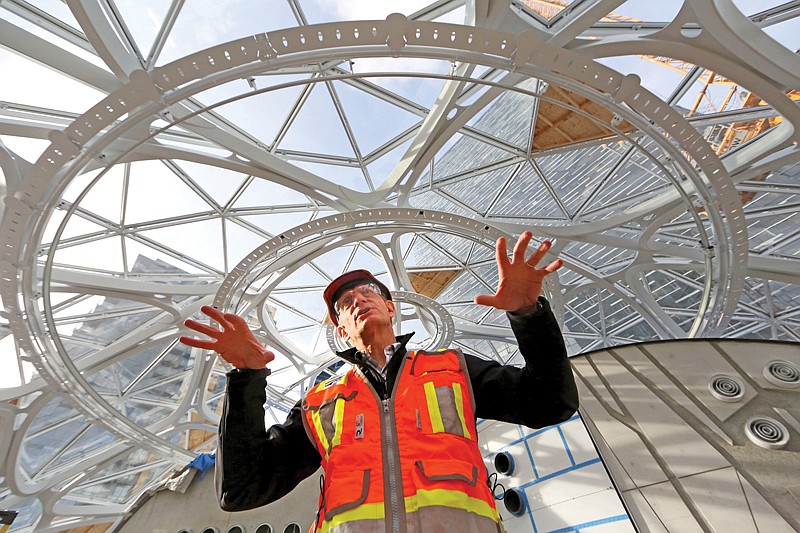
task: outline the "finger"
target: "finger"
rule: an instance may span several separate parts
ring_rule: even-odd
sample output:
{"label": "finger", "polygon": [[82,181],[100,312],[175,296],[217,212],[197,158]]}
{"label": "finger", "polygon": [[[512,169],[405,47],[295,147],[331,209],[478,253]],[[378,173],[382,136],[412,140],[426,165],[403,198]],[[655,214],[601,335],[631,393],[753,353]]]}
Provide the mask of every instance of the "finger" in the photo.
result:
{"label": "finger", "polygon": [[563,266],[563,261],[562,259],[558,259],[548,264],[544,269],[548,274],[554,272]]}
{"label": "finger", "polygon": [[491,295],[483,294],[484,295],[479,295],[474,298],[474,303],[480,305],[488,306],[493,307],[497,299],[495,295]]}
{"label": "finger", "polygon": [[526,262],[530,266],[535,267],[547,253],[552,245],[551,241],[545,239],[539,246],[536,250]]}
{"label": "finger", "polygon": [[201,307],[201,311],[212,319],[216,321],[224,329],[230,328],[231,324],[226,320],[223,313],[214,307],[205,305]]}
{"label": "finger", "polygon": [[508,258],[506,246],[506,241],[504,237],[499,237],[496,242],[496,260],[497,264],[501,267],[509,264],[510,262]]}
{"label": "finger", "polygon": [[525,262],[525,253],[528,245],[533,235],[531,231],[526,231],[521,234],[516,243],[513,252],[513,262]]}
{"label": "finger", "polygon": [[208,350],[213,350],[216,343],[216,341],[197,339],[190,337],[182,336],[178,339],[182,343],[195,348],[207,349]]}
{"label": "finger", "polygon": [[191,319],[187,319],[184,323],[185,326],[193,330],[208,336],[216,339],[222,332],[218,329]]}

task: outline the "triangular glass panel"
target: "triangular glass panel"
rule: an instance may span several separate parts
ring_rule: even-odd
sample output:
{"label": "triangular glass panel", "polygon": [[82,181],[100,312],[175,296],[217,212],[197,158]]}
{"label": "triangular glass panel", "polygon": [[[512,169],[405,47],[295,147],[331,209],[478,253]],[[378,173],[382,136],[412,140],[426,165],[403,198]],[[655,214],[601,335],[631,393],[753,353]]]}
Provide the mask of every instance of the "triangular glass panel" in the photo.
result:
{"label": "triangular glass panel", "polygon": [[81,457],[85,457],[89,454],[117,440],[117,437],[100,425],[92,425],[83,432],[78,439],[67,447],[54,462],[48,465],[48,469],[53,469],[60,465],[64,464]]}
{"label": "triangular glass panel", "polygon": [[331,280],[348,270],[347,263],[353,251],[353,245],[345,245],[326,248],[325,252],[313,260],[315,266],[322,269]]}
{"label": "triangular glass panel", "polygon": [[[482,324],[501,327],[508,327],[509,323],[508,318],[505,311],[499,310],[491,307],[487,307],[488,313],[487,317],[483,320]],[[485,293],[493,293],[491,290]]]}
{"label": "triangular glass panel", "polygon": [[653,340],[661,338],[655,330],[643,319],[619,331],[614,332],[613,337],[615,341],[615,344],[627,344],[629,343]]}
{"label": "triangular glass panel", "polygon": [[629,303],[617,293],[604,289],[600,289],[600,298],[603,314],[603,322],[605,325],[605,330],[610,334],[612,329],[621,323],[626,323],[633,315],[637,313]]}
{"label": "triangular glass panel", "polygon": [[367,164],[367,169],[374,185],[378,187],[385,182],[402,158],[411,144],[411,140],[403,143],[376,159]]}
{"label": "triangular glass panel", "polygon": [[115,224],[120,223],[123,204],[123,181],[124,165],[116,165],[94,183],[91,188],[82,199],[80,203],[80,207],[102,217]]}
{"label": "triangular glass panel", "polygon": [[[176,399],[185,393],[181,391],[183,382],[190,378],[187,371],[193,368],[194,360],[191,354],[191,348],[180,343],[176,343],[163,357],[158,360],[136,384],[132,389],[134,392],[149,388],[158,383],[162,394],[164,398]],[[174,381],[177,376],[181,379]]]}
{"label": "triangular glass panel", "polygon": [[587,332],[598,334],[602,331],[599,307],[598,291],[595,287],[591,286],[586,287],[575,291],[569,294],[565,304],[565,323],[569,326],[569,330],[573,332]]}
{"label": "triangular glass panel", "polygon": [[30,437],[26,436],[23,440],[21,449],[18,457],[22,466],[29,472],[36,472],[44,466],[47,462],[56,457],[67,444],[89,425],[84,419],[77,419],[55,427],[51,427],[45,431]]}
{"label": "triangular glass panel", "polygon": [[294,355],[304,360],[310,357],[314,352],[315,342],[317,335],[317,331],[309,329],[307,330],[297,331],[284,333],[283,336],[292,343],[300,351]]}
{"label": "triangular glass panel", "polygon": [[[438,152],[442,154],[434,164],[433,171],[434,183],[445,178],[462,174],[472,170],[479,169],[501,161],[511,161],[514,156],[509,152],[471,137],[462,136],[457,134],[450,140],[455,141],[449,149]],[[423,177],[421,181],[426,182],[428,177]]]}
{"label": "triangular glass panel", "polygon": [[171,343],[171,341],[164,341],[147,344],[113,366],[120,382],[120,386],[124,392],[145,370],[148,366],[152,364]]}
{"label": "triangular glass panel", "polygon": [[469,303],[473,302],[475,296],[482,294],[490,294],[494,292],[487,287],[478,277],[471,272],[465,270],[452,280],[437,297],[437,301],[444,303],[450,302],[459,303]]}
{"label": "triangular glass panel", "polygon": [[[62,501],[68,501],[72,498],[76,498],[78,502],[83,503],[88,499],[95,504],[111,503],[116,504],[124,503],[135,494],[141,494],[141,487],[147,487],[155,478],[160,478],[169,469],[174,467],[169,464],[163,464],[146,449],[138,448],[127,456],[115,462],[109,467],[92,473],[82,480],[83,483],[77,486],[66,495]],[[100,485],[96,480],[109,479],[113,481]]]}
{"label": "triangular glass panel", "polygon": [[282,280],[279,286],[282,287],[295,287],[299,288],[316,287],[323,287],[329,282],[319,273],[308,265],[306,264],[302,264],[284,278]]}
{"label": "triangular glass panel", "polygon": [[601,184],[594,197],[583,209],[583,214],[588,217],[595,213],[601,214],[612,209],[611,204],[628,203],[640,203],[659,194],[663,194],[668,189],[673,188],[670,183],[656,166],[651,159],[637,151],[630,156],[629,160],[613,173],[606,182]]}
{"label": "triangular glass panel", "polygon": [[121,240],[119,236],[114,236],[74,246],[59,248],[55,253],[54,257],[56,263],[82,268],[103,270],[120,273],[124,271],[121,250]]}
{"label": "triangular glass panel", "polygon": [[[477,115],[467,122],[468,125],[491,136],[509,143],[523,150],[527,151],[531,136],[532,120],[537,98],[524,93],[511,90],[507,90],[487,106],[485,111]],[[529,79],[517,84],[519,88],[529,91],[535,91],[540,82],[536,79]]]}
{"label": "triangular glass panel", "polygon": [[[304,291],[293,294],[285,293],[270,299],[270,301],[277,300],[285,305],[275,305],[276,311],[272,318],[279,331],[295,330],[299,328],[314,327],[318,325],[316,321],[302,315],[308,313],[312,296]],[[317,320],[325,314],[325,304],[318,306],[321,309],[313,315]],[[317,292],[314,299],[322,302],[321,292]]]}
{"label": "triangular glass panel", "polygon": [[198,267],[198,265],[171,255],[142,242],[126,237],[124,241],[128,259],[128,269],[132,272],[137,272],[137,263],[139,266],[139,272],[163,275],[186,273],[197,274],[207,274],[209,270]]}
{"label": "triangular glass panel", "polygon": [[445,304],[445,306],[450,313],[455,319],[472,323],[476,323],[484,317],[488,311],[488,308],[471,303],[465,304]]}
{"label": "triangular glass panel", "polygon": [[[81,114],[108,95],[86,84],[56,70],[1,47],[0,50],[0,63],[2,63],[4,72],[13,73],[13,83],[7,82],[9,74],[4,77],[4,83],[0,84],[0,100],[10,102],[72,113]],[[6,146],[29,161],[36,161],[42,152],[32,152],[31,147],[38,145],[48,146],[50,141],[30,140],[19,137],[3,136],[3,141]],[[43,37],[65,45],[70,44],[42,31]],[[57,86],[58,90],[48,90]],[[7,16],[4,10],[4,22]]]}
{"label": "triangular glass panel", "polygon": [[348,122],[354,134],[362,155],[364,156],[421,121],[421,117],[400,107],[368,93],[344,82],[334,82],[333,85],[345,111]]}
{"label": "triangular glass panel", "polygon": [[[109,227],[100,225],[94,222],[88,220],[79,214],[73,213],[67,221],[59,238],[59,242],[61,242],[77,237],[100,233],[109,231]],[[48,243],[55,237],[55,233],[63,222],[65,213],[64,211],[56,210],[47,222],[48,225],[42,238],[42,242]]]}
{"label": "triangular glass panel", "polygon": [[578,258],[581,263],[593,266],[596,273],[602,277],[606,277],[628,268],[637,256],[637,251],[618,247],[578,241],[573,241],[565,246],[562,253],[566,255]]}
{"label": "triangular glass panel", "polygon": [[478,174],[474,176],[456,181],[450,184],[441,186],[441,190],[473,208],[477,212],[485,213],[494,201],[498,191],[503,190],[503,187],[517,168],[519,164],[513,164],[508,166],[485,173]]}
{"label": "triangular glass panel", "polygon": [[[192,2],[185,2],[170,33],[165,47],[157,61],[159,66],[193,52],[236,39],[284,28],[294,27],[298,24],[288,4],[283,2],[270,3],[269,8],[253,9],[253,4],[246,2],[220,3],[211,3],[201,8]],[[234,23],[226,23],[222,21],[237,21]]]}
{"label": "triangular glass panel", "polygon": [[111,0],[116,6],[144,58],[148,58],[157,35],[165,23],[171,2],[160,0]]}
{"label": "triangular glass panel", "polygon": [[529,162],[525,162],[516,175],[488,213],[489,217],[500,217],[505,220],[512,216],[525,217],[534,217],[538,219],[565,219],[566,215],[549,191],[537,172]]}
{"label": "triangular glass panel", "polygon": [[144,391],[136,396],[144,396],[147,399],[140,399],[136,397],[132,397],[126,402],[123,413],[132,421],[140,426],[145,428],[173,414],[174,408],[163,406],[157,406],[153,405],[153,400],[157,400],[161,403],[168,403],[169,401],[150,391]]}
{"label": "triangular glass panel", "polygon": [[28,433],[35,433],[50,425],[56,425],[65,420],[72,417],[80,416],[77,410],[70,404],[70,400],[64,397],[57,396],[49,400],[45,406],[34,415],[35,417],[28,428]]}
{"label": "triangular glass panel", "polygon": [[446,245],[446,243],[439,243],[440,239],[434,239],[435,234],[418,234],[415,239],[410,249],[405,255],[403,259],[403,263],[407,269],[426,269],[430,267],[451,266],[456,266],[460,263],[450,255],[451,250]]}
{"label": "triangular glass panel", "polygon": [[175,163],[216,202],[218,206],[225,207],[237,190],[241,187],[247,176],[241,173],[216,166],[205,165],[187,161],[180,161]]}
{"label": "triangular glass panel", "polygon": [[286,122],[305,85],[295,85],[263,92],[255,92],[294,82],[308,79],[308,75],[288,75],[268,74],[245,79],[238,79],[206,90],[196,95],[197,100],[207,105],[212,105],[231,98],[242,97],[214,108],[214,112],[220,115],[260,141],[266,146],[272,146],[277,135]]}
{"label": "triangular glass panel", "polygon": [[46,13],[54,17],[61,22],[65,23],[77,30],[82,32],[80,24],[77,21],[66,3],[61,0],[26,0],[26,2],[40,9]]}
{"label": "triangular glass panel", "polygon": [[139,232],[141,236],[156,242],[176,252],[179,256],[195,260],[202,264],[221,271],[224,267],[224,253],[222,237],[222,222],[218,219],[183,224],[177,223],[168,227]]}
{"label": "triangular glass panel", "polygon": [[[71,335],[74,340],[84,340],[103,345],[107,345],[125,335],[129,334],[137,328],[158,314],[160,310],[151,308],[146,311],[133,311],[128,314],[116,316],[112,318],[104,317],[84,320],[80,327],[76,328]],[[113,312],[119,313],[128,302],[114,298],[106,298],[104,302],[93,311],[94,313]]]}
{"label": "triangular glass panel", "polygon": [[71,332],[71,329],[64,334],[61,333],[61,328],[57,327],[57,331],[60,335],[61,341],[67,354],[71,360],[75,363],[87,355],[96,351],[91,347],[87,346],[83,343],[76,343],[70,340],[68,336]]}
{"label": "triangular glass panel", "polygon": [[284,205],[307,205],[310,201],[305,195],[288,187],[273,182],[265,179],[258,178],[254,178],[234,204],[234,208],[259,207],[270,207]]}
{"label": "triangular glass panel", "polygon": [[374,181],[372,185],[368,182],[363,170],[359,167],[328,164],[321,164],[303,161],[294,161],[293,164],[310,172],[332,183],[360,192],[371,192],[374,188]]}
{"label": "triangular glass panel", "polygon": [[435,191],[427,191],[420,194],[413,195],[410,199],[410,204],[414,207],[457,214],[472,217],[477,214],[468,210],[462,206],[451,201]]}
{"label": "triangular glass panel", "polygon": [[278,150],[284,150],[340,156],[352,159],[355,155],[336,107],[327,86],[323,81],[310,87],[310,93],[278,146]]}
{"label": "triangular glass panel", "polygon": [[431,233],[426,236],[440,249],[444,251],[448,258],[442,266],[459,266],[466,263],[474,246],[472,240],[454,235],[443,233]]}
{"label": "triangular glass panel", "polygon": [[158,161],[131,162],[131,171],[128,186],[125,219],[126,224],[138,223],[181,216],[191,214],[210,212],[212,207],[198,195],[170,169]]}
{"label": "triangular glass panel", "polygon": [[[429,109],[434,105],[442,90],[445,82],[441,78],[431,77],[426,77],[426,73],[438,76],[446,75],[450,71],[451,62],[446,60],[418,58],[399,57],[401,58],[357,58],[351,61],[349,66],[354,74],[375,74],[386,73],[385,76],[370,76],[369,81],[403,98]],[[417,73],[417,76],[407,76],[406,73]],[[394,73],[400,73],[400,76],[393,76]]]}
{"label": "triangular glass panel", "polygon": [[[261,235],[231,220],[225,220],[226,249],[226,253],[228,264],[228,270],[232,269],[242,261],[247,255],[267,241],[269,237]],[[242,217],[245,218],[258,218],[256,217]]]}
{"label": "triangular glass panel", "polygon": [[391,289],[393,284],[389,283],[388,279],[385,275],[387,268],[382,259],[373,254],[371,246],[369,251],[363,246],[359,246],[355,254],[352,264],[352,269],[365,269],[371,272],[382,281]]}
{"label": "triangular glass panel", "polygon": [[545,178],[570,213],[574,213],[592,192],[605,178],[622,156],[615,143],[613,145],[598,145],[572,151],[543,156],[535,159]]}
{"label": "triangular glass panel", "polygon": [[282,212],[279,211],[271,214],[267,214],[239,217],[243,220],[254,225],[273,236],[279,235],[287,230],[308,222],[311,215],[307,212],[292,211]]}

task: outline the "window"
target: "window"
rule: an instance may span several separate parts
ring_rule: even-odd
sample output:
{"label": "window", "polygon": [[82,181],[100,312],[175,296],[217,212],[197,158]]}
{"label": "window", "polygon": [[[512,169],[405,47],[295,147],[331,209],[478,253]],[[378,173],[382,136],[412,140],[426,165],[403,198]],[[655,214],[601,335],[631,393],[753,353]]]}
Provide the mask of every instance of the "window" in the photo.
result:
{"label": "window", "polygon": [[301,533],[301,529],[299,525],[296,523],[289,523],[284,529],[284,533]]}
{"label": "window", "polygon": [[265,523],[260,525],[259,525],[255,531],[255,533],[273,533],[273,529],[272,529],[271,525]]}

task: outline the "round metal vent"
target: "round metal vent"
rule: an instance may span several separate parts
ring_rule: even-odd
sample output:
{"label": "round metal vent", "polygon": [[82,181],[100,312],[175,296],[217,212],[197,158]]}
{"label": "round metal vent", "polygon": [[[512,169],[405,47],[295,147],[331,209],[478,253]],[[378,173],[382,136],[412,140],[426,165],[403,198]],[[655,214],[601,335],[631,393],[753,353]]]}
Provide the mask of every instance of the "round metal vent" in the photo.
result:
{"label": "round metal vent", "polygon": [[495,456],[494,461],[494,466],[498,473],[509,476],[513,473],[515,464],[513,457],[509,452],[500,452]]}
{"label": "round metal vent", "polygon": [[526,510],[526,501],[520,489],[511,488],[505,491],[505,494],[503,500],[506,510],[514,516],[518,517],[523,515]]}
{"label": "round metal vent", "polygon": [[785,426],[776,420],[768,417],[758,417],[748,420],[745,426],[745,432],[747,436],[752,442],[761,447],[769,449],[781,449],[785,447],[789,439],[789,434]]}
{"label": "round metal vent", "polygon": [[723,374],[713,375],[708,384],[709,390],[714,398],[726,402],[738,402],[744,397],[744,387],[743,383],[734,377]]}
{"label": "round metal vent", "polygon": [[763,373],[764,377],[772,384],[784,388],[795,388],[800,386],[800,366],[791,362],[783,360],[774,360],[767,363],[764,368]]}

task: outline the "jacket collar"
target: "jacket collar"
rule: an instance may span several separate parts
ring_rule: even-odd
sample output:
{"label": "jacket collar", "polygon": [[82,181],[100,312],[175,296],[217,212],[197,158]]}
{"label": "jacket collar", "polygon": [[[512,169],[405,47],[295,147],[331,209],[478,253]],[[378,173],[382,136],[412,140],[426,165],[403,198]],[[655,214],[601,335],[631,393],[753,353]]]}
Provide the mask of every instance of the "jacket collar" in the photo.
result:
{"label": "jacket collar", "polygon": [[[352,347],[344,351],[336,351],[337,355],[352,364],[361,365],[363,362],[361,354],[355,347]],[[401,344],[397,352],[405,351],[408,342],[414,334],[414,332],[397,336],[396,337],[396,341]]]}

